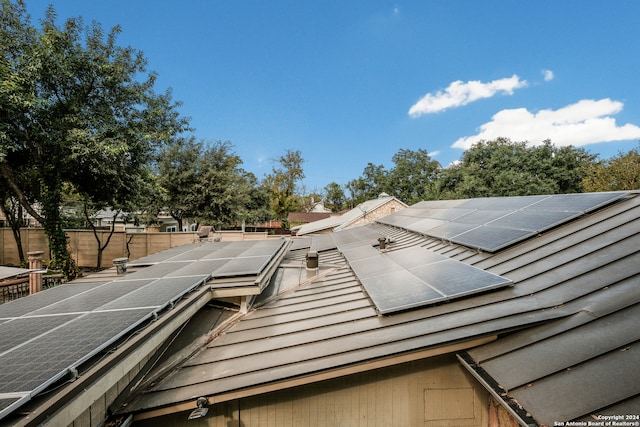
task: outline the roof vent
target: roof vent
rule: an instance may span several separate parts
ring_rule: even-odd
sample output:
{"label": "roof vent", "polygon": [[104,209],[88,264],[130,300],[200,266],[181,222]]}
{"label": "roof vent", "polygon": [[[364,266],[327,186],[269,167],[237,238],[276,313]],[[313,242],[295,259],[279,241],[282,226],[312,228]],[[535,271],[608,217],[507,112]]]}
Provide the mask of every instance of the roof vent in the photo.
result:
{"label": "roof vent", "polygon": [[382,236],[378,238],[379,246],[379,248],[381,251],[386,249],[386,238]]}
{"label": "roof vent", "polygon": [[318,259],[318,252],[314,251],[309,251],[306,256],[306,263],[307,269],[317,269],[319,264]]}

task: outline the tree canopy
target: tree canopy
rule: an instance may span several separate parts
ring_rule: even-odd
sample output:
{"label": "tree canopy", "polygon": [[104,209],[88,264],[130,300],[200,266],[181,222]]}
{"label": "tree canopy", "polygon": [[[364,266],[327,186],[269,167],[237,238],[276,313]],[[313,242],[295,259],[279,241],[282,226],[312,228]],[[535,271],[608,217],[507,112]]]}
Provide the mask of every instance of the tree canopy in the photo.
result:
{"label": "tree canopy", "polygon": [[461,198],[573,193],[582,192],[582,181],[585,176],[588,165],[596,158],[581,148],[569,147],[555,147],[549,140],[538,146],[530,146],[525,142],[514,142],[506,138],[499,138],[493,141],[480,141],[463,154],[460,162],[444,170],[439,185],[439,198]]}
{"label": "tree canopy", "polygon": [[640,147],[637,147],[626,153],[619,152],[616,156],[606,160],[601,160],[590,165],[583,182],[584,190],[590,192],[609,191],[632,190],[640,189]]}
{"label": "tree canopy", "polygon": [[57,25],[54,7],[49,8],[39,28],[32,26],[23,1],[1,0],[0,61],[0,172],[3,182],[26,210],[42,224],[48,236],[54,264],[63,268],[68,275],[72,273],[73,267],[62,225],[61,206],[64,185],[70,184],[84,197],[99,205],[124,205],[143,189],[149,176],[146,166],[157,146],[187,128],[187,121],[177,113],[178,104],[172,102],[170,91],[158,95],[154,89],[156,75],[147,71],[147,63],[141,52],[118,46],[116,42],[120,29],[116,26],[106,35],[99,24],[85,25],[81,18],[70,18],[61,26]]}
{"label": "tree canopy", "polygon": [[285,153],[278,158],[272,169],[272,173],[265,177],[265,184],[270,190],[271,194],[270,201],[271,209],[276,218],[282,220],[286,220],[288,213],[299,210],[301,206],[301,201],[297,193],[297,187],[304,177],[303,165],[304,161],[301,151],[288,149]]}

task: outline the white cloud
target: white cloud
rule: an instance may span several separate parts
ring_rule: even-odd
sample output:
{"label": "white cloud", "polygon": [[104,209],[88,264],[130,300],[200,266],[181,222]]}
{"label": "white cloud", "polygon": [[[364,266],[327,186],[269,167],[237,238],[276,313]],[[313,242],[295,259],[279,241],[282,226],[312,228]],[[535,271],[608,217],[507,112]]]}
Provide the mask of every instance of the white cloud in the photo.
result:
{"label": "white cloud", "polygon": [[542,70],[542,73],[544,77],[544,81],[549,81],[553,80],[555,76],[554,75],[553,71],[549,70]]}
{"label": "white cloud", "polygon": [[549,139],[557,146],[582,146],[594,143],[640,139],[640,127],[629,123],[619,127],[612,115],[619,113],[623,108],[623,103],[606,98],[599,100],[582,100],[578,102],[556,110],[542,110],[535,114],[530,112],[525,108],[503,110],[495,114],[490,122],[481,125],[477,135],[459,138],[451,147],[467,149],[480,140],[493,140],[499,137],[506,137],[514,141],[527,141],[533,145],[541,144],[544,140]]}
{"label": "white cloud", "polygon": [[436,113],[451,108],[462,106],[483,98],[489,98],[499,93],[511,95],[515,89],[528,86],[526,80],[522,80],[516,75],[511,76],[513,77],[496,80],[486,83],[478,81],[473,81],[463,82],[459,80],[452,83],[443,91],[439,91],[434,94],[428,93],[409,109],[409,115],[414,118],[425,114]]}

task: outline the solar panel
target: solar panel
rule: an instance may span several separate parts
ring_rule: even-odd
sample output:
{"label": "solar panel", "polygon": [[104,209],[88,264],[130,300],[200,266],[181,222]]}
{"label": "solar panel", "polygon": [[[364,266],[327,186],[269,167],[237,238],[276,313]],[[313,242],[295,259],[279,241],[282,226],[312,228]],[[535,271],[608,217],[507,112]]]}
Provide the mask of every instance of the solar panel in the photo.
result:
{"label": "solar panel", "polygon": [[178,299],[191,290],[204,282],[209,276],[194,276],[163,278],[155,280],[147,285],[99,307],[98,310],[118,310],[135,308],[140,307],[149,307],[160,308]]}
{"label": "solar panel", "polygon": [[69,283],[60,285],[29,296],[30,297],[17,299],[6,303],[0,304],[0,318],[10,318],[22,316],[34,311],[50,305],[95,287],[106,282],[97,282],[95,283],[81,283],[77,284]]}
{"label": "solar panel", "polygon": [[257,256],[253,257],[249,257],[235,258],[230,260],[213,272],[213,277],[219,278],[240,276],[257,274],[267,265],[271,258],[271,256]]}
{"label": "solar panel", "polygon": [[511,282],[507,279],[419,247],[410,248],[384,253],[369,246],[342,251],[344,256],[380,313],[385,314],[428,305],[506,286]]}
{"label": "solar panel", "polygon": [[30,313],[30,315],[40,315],[70,313],[84,312],[91,311],[105,304],[129,293],[152,282],[153,279],[115,281],[94,287],[87,292],[83,292],[56,303]]}
{"label": "solar panel", "polygon": [[494,252],[514,244],[572,220],[584,214],[607,205],[628,196],[629,192],[611,192],[609,193],[589,193],[535,196],[499,197],[442,201],[427,201],[416,204],[384,219],[383,223],[485,251]]}
{"label": "solar panel", "polygon": [[312,242],[311,241],[310,251],[320,252],[335,249],[337,248],[337,245],[333,238],[333,233],[331,234],[325,234],[313,235],[311,236]]}
{"label": "solar panel", "polygon": [[0,336],[3,338],[0,341],[0,354],[53,329],[65,323],[78,317],[79,313],[72,315],[67,315],[40,317],[35,317],[19,318],[0,324]]}
{"label": "solar panel", "polygon": [[497,220],[513,212],[506,210],[479,209],[461,217],[457,218],[456,222],[469,224],[482,225],[488,222]]}
{"label": "solar panel", "polygon": [[[4,367],[0,375],[0,393],[22,392],[27,391],[36,392],[68,374],[68,370],[80,364],[111,344],[131,327],[139,324],[150,315],[150,310],[127,310],[123,311],[102,313],[92,313],[81,316],[62,326],[49,331],[35,340],[31,340],[20,346],[0,355],[0,365]],[[29,360],[28,364],[23,362]]]}
{"label": "solar panel", "polygon": [[[114,342],[144,323],[160,310],[174,303],[210,278],[215,271],[225,271],[240,275],[257,275],[287,243],[280,239],[271,241],[250,241],[223,243],[218,242],[174,248],[143,260],[137,265],[151,265],[146,268],[127,274],[109,282],[65,284],[0,306],[0,420],[46,388],[92,357],[111,346]],[[239,254],[241,258],[228,257],[232,254]]]}
{"label": "solar panel", "polygon": [[554,195],[529,206],[527,209],[531,209],[551,211],[556,210],[565,210],[575,212],[589,212],[627,196],[628,192],[604,192],[600,193],[584,193],[572,194]]}
{"label": "solar panel", "polygon": [[488,226],[484,225],[455,236],[451,238],[452,242],[464,245],[473,248],[481,249],[490,252],[494,252],[537,234],[529,230],[503,228]]}
{"label": "solar panel", "polygon": [[534,231],[541,231],[563,223],[580,214],[576,212],[566,211],[554,211],[520,210],[511,213],[488,223],[487,225],[506,228],[513,228]]}
{"label": "solar panel", "polygon": [[429,229],[421,231],[413,230],[430,236],[445,240],[451,240],[452,237],[468,231],[478,227],[477,225],[473,224],[468,224],[453,222],[446,222],[439,226]]}
{"label": "solar panel", "polygon": [[427,283],[447,297],[454,298],[459,298],[468,295],[486,291],[498,287],[502,287],[509,283],[509,280],[474,267],[451,259],[450,259],[412,268],[409,271]]}

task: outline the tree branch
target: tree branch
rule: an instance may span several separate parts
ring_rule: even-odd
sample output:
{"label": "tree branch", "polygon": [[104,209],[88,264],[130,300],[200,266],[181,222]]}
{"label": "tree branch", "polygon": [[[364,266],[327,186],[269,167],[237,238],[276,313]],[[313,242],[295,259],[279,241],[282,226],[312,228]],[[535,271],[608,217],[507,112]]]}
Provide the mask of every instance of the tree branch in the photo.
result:
{"label": "tree branch", "polygon": [[44,222],[44,218],[34,210],[24,194],[21,190],[16,183],[11,170],[7,163],[4,161],[0,161],[0,175],[6,180],[10,187],[13,191],[18,199],[20,203],[27,211],[32,217],[42,224]]}

